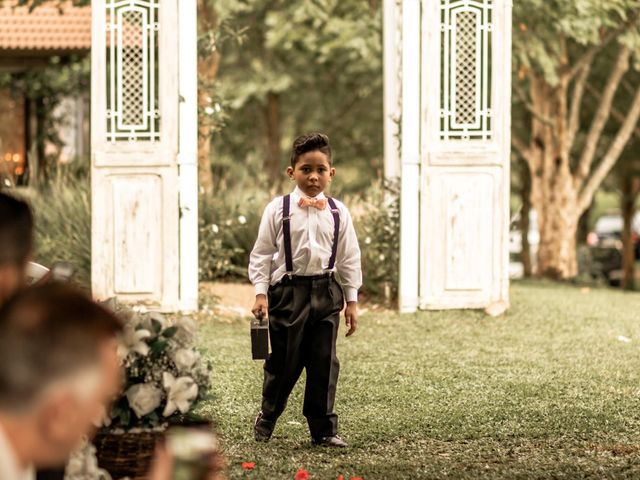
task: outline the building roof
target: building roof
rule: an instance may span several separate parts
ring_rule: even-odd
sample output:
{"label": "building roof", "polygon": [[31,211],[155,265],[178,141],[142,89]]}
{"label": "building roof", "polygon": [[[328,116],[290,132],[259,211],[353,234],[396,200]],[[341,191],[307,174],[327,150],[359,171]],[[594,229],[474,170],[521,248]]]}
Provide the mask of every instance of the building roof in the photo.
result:
{"label": "building roof", "polygon": [[60,8],[55,3],[40,5],[30,13],[28,7],[16,7],[14,2],[5,0],[0,8],[0,50],[27,51],[43,53],[47,51],[58,51],[89,50],[91,45],[91,6],[77,7],[65,2]]}

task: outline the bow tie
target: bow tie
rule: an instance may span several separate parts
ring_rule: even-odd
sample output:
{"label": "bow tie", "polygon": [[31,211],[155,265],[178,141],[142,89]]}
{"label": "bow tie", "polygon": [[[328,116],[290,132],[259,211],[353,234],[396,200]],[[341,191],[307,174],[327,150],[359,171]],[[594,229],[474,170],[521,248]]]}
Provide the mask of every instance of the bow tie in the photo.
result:
{"label": "bow tie", "polygon": [[301,197],[297,206],[305,208],[313,207],[319,210],[325,209],[327,205],[327,201],[325,197],[325,199],[307,198]]}

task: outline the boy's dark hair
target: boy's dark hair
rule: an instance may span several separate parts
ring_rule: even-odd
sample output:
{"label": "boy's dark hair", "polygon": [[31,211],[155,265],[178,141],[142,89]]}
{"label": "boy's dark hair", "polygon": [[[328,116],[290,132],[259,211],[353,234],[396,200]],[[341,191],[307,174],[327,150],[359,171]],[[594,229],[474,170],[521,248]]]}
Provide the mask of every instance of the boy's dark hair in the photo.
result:
{"label": "boy's dark hair", "polygon": [[53,283],[26,289],[18,293],[0,308],[0,410],[14,411],[30,407],[50,384],[73,375],[97,363],[99,358],[99,348],[104,342],[116,337],[123,327],[121,321],[111,312],[94,302],[83,293],[68,285]]}
{"label": "boy's dark hair", "polygon": [[301,135],[294,140],[290,159],[292,168],[296,166],[295,165],[300,156],[308,152],[315,151],[319,151],[323,153],[327,156],[330,166],[332,163],[332,154],[328,136],[321,133],[311,133],[309,134]]}
{"label": "boy's dark hair", "polygon": [[4,193],[0,192],[0,265],[18,265],[26,263],[27,259],[33,248],[33,230],[34,224],[32,212],[28,204],[24,201]]}

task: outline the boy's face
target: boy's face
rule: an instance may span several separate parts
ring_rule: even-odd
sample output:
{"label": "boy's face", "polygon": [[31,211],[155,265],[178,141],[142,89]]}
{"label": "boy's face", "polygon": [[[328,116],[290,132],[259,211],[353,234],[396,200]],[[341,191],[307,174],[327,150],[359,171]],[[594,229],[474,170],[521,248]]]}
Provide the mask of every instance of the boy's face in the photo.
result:
{"label": "boy's face", "polygon": [[295,181],[298,187],[309,197],[314,197],[324,191],[335,175],[336,171],[331,165],[327,156],[318,150],[305,153],[299,156],[294,167],[287,167],[287,173],[291,179]]}

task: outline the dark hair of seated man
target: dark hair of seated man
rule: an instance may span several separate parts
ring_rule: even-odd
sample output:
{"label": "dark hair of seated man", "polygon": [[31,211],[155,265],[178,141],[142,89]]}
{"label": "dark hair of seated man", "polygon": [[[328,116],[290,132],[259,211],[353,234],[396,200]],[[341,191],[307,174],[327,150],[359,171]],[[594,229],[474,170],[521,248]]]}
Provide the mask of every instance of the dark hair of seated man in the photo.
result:
{"label": "dark hair of seated man", "polygon": [[13,293],[24,285],[26,281],[27,264],[33,252],[33,238],[34,222],[31,210],[26,202],[5,193],[0,192],[0,304]]}
{"label": "dark hair of seated man", "polygon": [[[4,452],[5,457],[16,459],[16,469],[56,467],[61,464],[78,445],[84,435],[91,435],[95,421],[100,419],[121,385],[121,371],[116,351],[116,339],[122,328],[122,322],[112,313],[69,285],[52,283],[22,290],[0,307],[0,441],[4,437],[12,447],[12,452]],[[0,463],[6,461],[0,448]]]}

